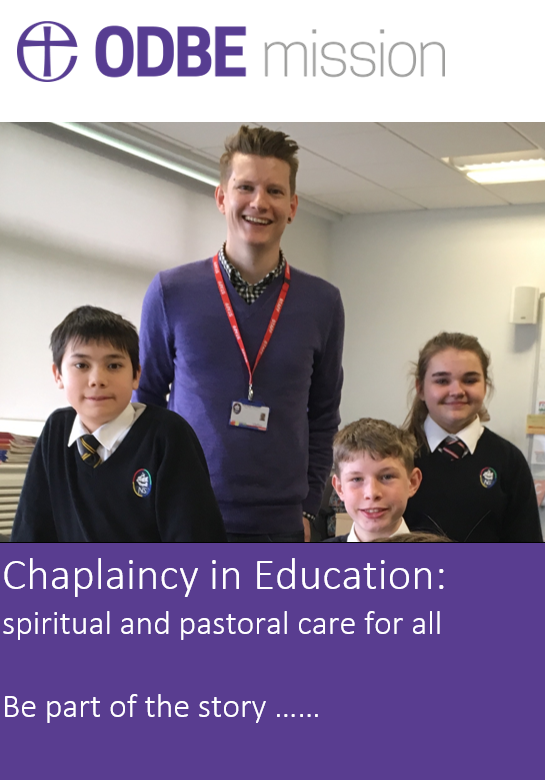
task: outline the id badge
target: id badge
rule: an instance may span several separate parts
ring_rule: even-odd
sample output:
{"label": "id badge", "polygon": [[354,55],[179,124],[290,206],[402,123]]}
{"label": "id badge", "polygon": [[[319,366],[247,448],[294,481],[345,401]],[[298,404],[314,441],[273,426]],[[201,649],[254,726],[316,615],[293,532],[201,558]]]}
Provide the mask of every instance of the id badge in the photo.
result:
{"label": "id badge", "polygon": [[240,400],[232,403],[229,425],[263,431],[267,430],[270,408],[255,402],[251,402],[247,400]]}

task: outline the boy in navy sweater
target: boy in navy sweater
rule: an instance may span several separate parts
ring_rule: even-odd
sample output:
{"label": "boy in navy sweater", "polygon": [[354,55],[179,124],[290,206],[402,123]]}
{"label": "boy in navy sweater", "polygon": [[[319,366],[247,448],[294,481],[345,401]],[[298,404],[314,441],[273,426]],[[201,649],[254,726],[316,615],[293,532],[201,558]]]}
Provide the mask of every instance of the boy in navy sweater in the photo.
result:
{"label": "boy in navy sweater", "polygon": [[325,540],[331,542],[370,542],[408,532],[403,516],[409,498],[415,494],[421,482],[421,471],[413,466],[416,442],[412,435],[385,421],[365,418],[352,423],[341,430],[335,437],[333,445],[334,463],[333,487],[345,505],[347,512],[353,521],[351,533]]}
{"label": "boy in navy sweater", "polygon": [[138,337],[135,327],[121,316],[97,307],[84,306],[72,311],[52,333],[53,373],[58,387],[64,390],[70,407],[55,411],[46,423],[30,462],[13,527],[11,542],[225,542],[226,537],[222,519],[211,485],[203,451],[193,430],[183,418],[167,410],[131,402],[132,393],[138,386],[140,374]]}

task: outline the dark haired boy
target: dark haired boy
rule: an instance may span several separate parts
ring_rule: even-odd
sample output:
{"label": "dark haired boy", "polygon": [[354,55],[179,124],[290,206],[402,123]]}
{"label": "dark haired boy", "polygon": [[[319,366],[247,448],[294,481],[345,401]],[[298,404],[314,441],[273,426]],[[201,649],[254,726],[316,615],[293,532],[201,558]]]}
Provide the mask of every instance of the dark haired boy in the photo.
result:
{"label": "dark haired boy", "polygon": [[220,161],[221,182],[216,191],[216,204],[226,219],[227,240],[214,258],[180,266],[156,275],[144,300],[141,330],[143,375],[136,397],[145,402],[165,406],[170,388],[169,407],[185,417],[195,430],[203,446],[230,542],[300,542],[310,530],[307,520],[318,512],[325,482],[331,466],[333,436],[338,427],[342,376],[343,308],[338,290],[323,280],[292,268],[279,247],[285,228],[296,216],[298,201],[295,191],[298,145],[284,133],[261,127],[242,126],[226,143],[226,150]]}
{"label": "dark haired boy", "polygon": [[30,462],[13,527],[11,542],[226,542],[222,518],[211,487],[205,458],[196,436],[187,422],[173,412],[130,401],[140,376],[138,335],[133,325],[119,315],[96,307],[84,306],[72,311],[52,333],[53,373],[58,387],[64,390],[70,407],[55,411],[46,423]]}
{"label": "dark haired boy", "polygon": [[363,418],[346,426],[335,437],[333,446],[334,464],[333,487],[343,502],[353,523],[350,533],[330,539],[325,542],[369,542],[409,532],[403,516],[409,498],[415,494],[421,482],[421,471],[413,466],[416,442],[412,434],[382,420]]}

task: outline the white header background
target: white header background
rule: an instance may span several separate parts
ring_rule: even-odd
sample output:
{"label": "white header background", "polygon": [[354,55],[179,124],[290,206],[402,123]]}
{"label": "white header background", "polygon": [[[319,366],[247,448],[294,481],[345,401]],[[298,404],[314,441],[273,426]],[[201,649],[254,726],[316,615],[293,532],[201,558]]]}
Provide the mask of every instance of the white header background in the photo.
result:
{"label": "white header background", "polygon": [[[311,3],[295,0],[236,5],[217,0],[198,3],[105,1],[28,0],[6,11],[0,29],[0,62],[2,85],[0,121],[301,121],[541,121],[543,117],[543,78],[545,71],[543,48],[544,8],[538,3],[521,0],[504,12],[500,4],[489,0],[459,0],[455,2],[383,0],[372,4],[344,0]],[[115,24],[129,29],[136,44],[137,26],[166,27],[176,43],[177,26],[203,26],[213,35],[215,26],[246,26],[246,36],[228,39],[228,45],[243,45],[243,56],[230,59],[228,65],[246,67],[246,77],[214,77],[213,72],[201,77],[184,78],[176,76],[176,57],[170,73],[160,77],[136,77],[136,56],[132,70],[122,78],[108,78],[100,73],[95,62],[95,42],[100,29]],[[43,21],[59,22],[69,28],[77,39],[77,62],[72,72],[59,82],[43,83],[29,78],[17,64],[18,39],[30,25]],[[388,74],[359,78],[350,72],[350,65],[363,69],[364,65],[350,58],[350,47],[358,41],[369,41],[377,49],[383,40],[387,50],[394,42],[407,41],[419,52],[421,42],[440,41],[446,49],[446,77],[439,76],[437,54],[426,53],[426,75],[421,77],[419,64],[412,76],[401,78]],[[293,75],[281,76],[282,50],[276,52],[275,74],[265,78],[264,43],[304,41],[309,53],[309,76],[301,76],[301,60],[293,53]],[[311,75],[312,42],[317,42],[317,52],[325,42],[338,41],[345,46],[346,73],[332,79],[321,74],[320,63],[334,71],[335,64],[319,58],[316,78]],[[341,56],[339,48],[327,50],[330,56]],[[28,55],[38,57],[42,47]],[[359,56],[373,56],[368,49]]]}

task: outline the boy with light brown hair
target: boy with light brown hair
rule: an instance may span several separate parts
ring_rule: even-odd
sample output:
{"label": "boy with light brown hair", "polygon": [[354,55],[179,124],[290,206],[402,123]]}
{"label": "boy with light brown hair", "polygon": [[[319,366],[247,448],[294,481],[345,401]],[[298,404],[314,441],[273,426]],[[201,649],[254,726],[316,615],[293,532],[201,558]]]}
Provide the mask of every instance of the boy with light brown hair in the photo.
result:
{"label": "boy with light brown hair", "polygon": [[367,542],[408,532],[403,516],[409,498],[415,494],[421,482],[421,471],[413,466],[416,442],[412,435],[383,420],[363,418],[343,428],[336,436],[333,443],[334,465],[333,486],[344,504],[353,524],[350,533],[327,540],[333,542]]}

